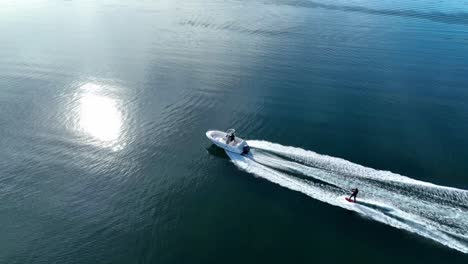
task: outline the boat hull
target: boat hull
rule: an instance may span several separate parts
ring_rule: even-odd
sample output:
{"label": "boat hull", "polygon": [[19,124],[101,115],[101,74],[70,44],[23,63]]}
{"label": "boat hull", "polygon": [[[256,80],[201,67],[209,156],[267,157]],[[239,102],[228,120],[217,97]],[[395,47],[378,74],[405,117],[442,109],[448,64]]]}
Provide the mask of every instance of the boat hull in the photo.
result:
{"label": "boat hull", "polygon": [[244,140],[240,138],[236,137],[234,142],[232,142],[229,144],[226,143],[226,139],[227,133],[220,131],[215,130],[211,130],[206,132],[206,135],[209,140],[214,144],[219,147],[231,152],[239,154],[246,154],[249,152],[250,148],[245,140]]}

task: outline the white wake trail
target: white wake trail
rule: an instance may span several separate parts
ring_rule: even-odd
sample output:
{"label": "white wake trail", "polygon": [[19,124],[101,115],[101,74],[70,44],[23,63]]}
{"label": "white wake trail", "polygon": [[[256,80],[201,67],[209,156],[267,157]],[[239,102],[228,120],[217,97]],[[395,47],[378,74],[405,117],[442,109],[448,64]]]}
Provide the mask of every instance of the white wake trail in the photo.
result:
{"label": "white wake trail", "polygon": [[[415,180],[408,177],[385,171],[380,171],[369,168],[344,160],[293,147],[289,147],[264,141],[247,141],[252,148],[252,155],[246,156],[226,152],[234,163],[241,169],[286,188],[303,193],[313,198],[332,205],[356,212],[364,216],[400,229],[406,230],[420,235],[462,252],[468,253],[468,191]],[[349,190],[357,186],[360,190],[359,204],[348,203],[344,199],[345,195],[349,195]]]}

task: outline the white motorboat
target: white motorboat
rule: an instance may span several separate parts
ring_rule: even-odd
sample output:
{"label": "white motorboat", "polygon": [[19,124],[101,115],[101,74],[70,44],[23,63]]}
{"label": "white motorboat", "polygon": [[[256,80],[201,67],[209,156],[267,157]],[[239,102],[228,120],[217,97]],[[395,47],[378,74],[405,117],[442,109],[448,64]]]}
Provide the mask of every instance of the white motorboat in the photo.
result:
{"label": "white motorboat", "polygon": [[249,153],[250,149],[246,141],[236,136],[235,135],[235,129],[230,129],[225,132],[214,130],[206,131],[206,135],[209,140],[219,147],[231,152],[239,154],[245,154]]}

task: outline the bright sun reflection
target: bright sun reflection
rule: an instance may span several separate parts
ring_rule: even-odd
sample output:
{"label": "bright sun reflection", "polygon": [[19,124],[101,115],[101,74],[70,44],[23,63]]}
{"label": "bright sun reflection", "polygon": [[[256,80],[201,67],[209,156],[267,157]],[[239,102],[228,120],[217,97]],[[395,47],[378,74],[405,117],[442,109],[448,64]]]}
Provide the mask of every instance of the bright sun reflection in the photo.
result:
{"label": "bright sun reflection", "polygon": [[122,126],[122,115],[118,108],[116,101],[109,97],[99,95],[94,91],[89,91],[89,88],[95,88],[96,85],[86,84],[88,85],[83,86],[84,93],[79,100],[79,125],[82,130],[99,140],[107,142],[114,141],[118,139],[120,135]]}

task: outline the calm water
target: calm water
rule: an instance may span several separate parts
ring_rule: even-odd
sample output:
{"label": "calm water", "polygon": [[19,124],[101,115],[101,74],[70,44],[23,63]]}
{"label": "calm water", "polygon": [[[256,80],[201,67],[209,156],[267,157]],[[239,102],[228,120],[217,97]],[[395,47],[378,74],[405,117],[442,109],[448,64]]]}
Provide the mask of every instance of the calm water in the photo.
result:
{"label": "calm water", "polygon": [[[91,1],[35,1],[0,1],[0,263],[396,263],[467,263],[468,253],[468,1],[285,0]],[[254,147],[250,158],[227,154],[209,144],[204,134],[207,129],[226,129],[232,127]],[[346,204],[342,199],[352,187],[360,187],[363,204]]]}

